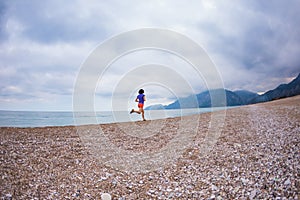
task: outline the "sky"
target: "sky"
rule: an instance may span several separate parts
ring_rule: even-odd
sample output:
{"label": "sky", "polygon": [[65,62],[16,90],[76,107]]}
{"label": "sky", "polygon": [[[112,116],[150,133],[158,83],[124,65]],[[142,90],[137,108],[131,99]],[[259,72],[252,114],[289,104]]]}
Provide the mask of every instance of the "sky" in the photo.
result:
{"label": "sky", "polygon": [[[0,8],[0,110],[31,110],[54,111],[73,111],[73,102],[74,86],[83,67],[94,51],[106,41],[123,33],[144,28],[154,28],[171,30],[186,36],[201,46],[213,62],[225,88],[231,90],[247,90],[260,93],[273,89],[282,83],[288,83],[300,73],[300,18],[299,14],[300,0],[272,0],[268,1],[254,0],[250,1],[228,0],[193,0],[189,1],[171,0],[154,0],[150,1],[130,0],[126,1],[116,0],[68,0],[64,1],[56,0],[29,0],[25,1],[15,0],[1,0]],[[95,86],[94,98],[95,110],[126,109],[136,105],[133,102],[139,88],[145,88],[148,105],[157,104],[167,104],[179,97],[187,96],[190,92],[199,93],[208,88],[206,77],[200,76],[194,73],[190,65],[181,58],[169,52],[156,49],[143,49],[126,54],[114,61],[98,79]],[[129,40],[122,45],[130,44]]]}

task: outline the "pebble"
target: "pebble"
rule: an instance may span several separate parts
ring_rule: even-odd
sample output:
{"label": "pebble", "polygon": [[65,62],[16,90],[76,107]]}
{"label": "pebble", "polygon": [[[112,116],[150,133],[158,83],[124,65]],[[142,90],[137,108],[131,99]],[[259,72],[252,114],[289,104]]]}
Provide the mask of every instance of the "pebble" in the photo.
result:
{"label": "pebble", "polygon": [[111,200],[112,199],[111,195],[107,193],[103,193],[101,196],[101,200]]}
{"label": "pebble", "polygon": [[213,191],[217,191],[218,189],[218,187],[214,185],[211,186]]}
{"label": "pebble", "polygon": [[250,194],[249,199],[250,197],[250,200],[254,199],[257,193],[257,190],[255,189],[253,189]]}
{"label": "pebble", "polygon": [[12,194],[7,194],[6,193],[5,198],[11,200],[12,198]]}
{"label": "pebble", "polygon": [[291,183],[290,179],[287,179],[284,183],[284,185],[290,185]]}

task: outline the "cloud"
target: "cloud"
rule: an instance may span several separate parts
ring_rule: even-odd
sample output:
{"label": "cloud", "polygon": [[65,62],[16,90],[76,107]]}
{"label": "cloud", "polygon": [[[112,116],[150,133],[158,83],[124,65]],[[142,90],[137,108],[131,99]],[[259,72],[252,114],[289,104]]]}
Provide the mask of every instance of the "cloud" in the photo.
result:
{"label": "cloud", "polygon": [[[299,73],[300,69],[299,65],[300,61],[298,54],[299,50],[300,38],[298,37],[300,29],[298,25],[300,20],[297,11],[300,6],[299,1],[292,1],[286,2],[280,1],[268,2],[266,6],[264,2],[257,1],[238,3],[234,1],[232,4],[217,2],[212,9],[218,11],[218,14],[210,16],[209,20],[202,21],[198,24],[198,28],[207,30],[205,37],[205,45],[209,53],[219,69],[222,75],[226,87],[230,89],[246,89],[256,91],[265,91],[274,88],[288,77],[295,76]],[[285,10],[289,10],[288,15]]]}
{"label": "cloud", "polygon": [[20,24],[22,24],[22,29],[19,33],[20,37],[46,44],[48,43],[61,42],[76,42],[79,40],[88,40],[98,38],[100,33],[101,38],[107,36],[105,32],[105,22],[106,16],[102,9],[103,9],[101,2],[90,1],[88,4],[82,1],[68,1],[63,3],[57,0],[51,1],[46,1],[42,2],[37,0],[32,0],[30,1],[11,1],[8,5],[8,11],[10,15],[10,20],[15,21]]}
{"label": "cloud", "polygon": [[7,34],[4,27],[5,27],[5,23],[7,19],[6,8],[6,1],[1,1],[0,4],[0,42],[6,39],[7,39]]}
{"label": "cloud", "polygon": [[[112,36],[128,30],[149,27],[167,28],[186,35],[203,46],[219,71],[227,89],[245,89],[257,92],[269,90],[297,75],[300,71],[300,26],[300,18],[298,14],[300,3],[296,0],[284,1],[274,0],[266,2],[257,0],[253,1],[228,0],[224,1],[209,0],[184,2],[175,0],[159,1],[140,1],[136,0],[126,1],[115,0],[109,1],[90,0],[86,1],[79,0],[62,2],[57,0],[47,1],[32,0],[28,1],[6,0],[0,2],[0,97],[1,105],[0,109],[11,109],[17,100],[19,108],[26,106],[32,108],[37,107],[43,110],[43,106],[51,108],[70,109],[72,102],[72,95],[73,85],[82,63],[95,48],[99,44]],[[106,75],[105,86],[96,94],[106,99],[115,86],[122,77],[136,66],[149,63],[156,63],[165,65],[170,67],[188,81],[196,92],[200,92],[205,89],[205,81],[195,76],[182,60],[164,52],[156,52],[146,51],[127,55],[111,66]],[[167,90],[156,86],[154,91],[148,86],[149,95],[164,102],[169,102],[174,96],[167,92],[167,97],[161,95]],[[52,103],[45,101],[45,96],[49,99],[57,99]],[[146,79],[156,74],[144,74]],[[185,91],[181,90],[178,95],[186,95]]]}
{"label": "cloud", "polygon": [[67,43],[55,43],[51,45],[43,45],[39,43],[24,40],[16,42],[12,41],[2,45],[0,57],[1,61],[0,76],[1,79],[0,88],[5,88],[5,86],[10,85],[23,88],[25,93],[47,92],[51,93],[60,94],[68,93],[70,95],[72,94],[73,84],[76,78],[76,75],[81,63],[89,52],[89,45],[84,43],[69,44]]}

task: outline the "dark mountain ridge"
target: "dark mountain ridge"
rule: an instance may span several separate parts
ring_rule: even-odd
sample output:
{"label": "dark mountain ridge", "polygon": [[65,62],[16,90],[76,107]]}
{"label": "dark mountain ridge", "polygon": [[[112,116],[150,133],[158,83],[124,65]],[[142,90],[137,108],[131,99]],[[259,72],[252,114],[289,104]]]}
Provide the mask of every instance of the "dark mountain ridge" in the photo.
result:
{"label": "dark mountain ridge", "polygon": [[299,95],[300,93],[300,73],[296,78],[289,83],[287,84],[282,84],[280,85],[276,88],[265,93],[251,100],[251,104],[257,103],[270,101],[283,98]]}
{"label": "dark mountain ridge", "polygon": [[[278,86],[278,87],[263,94],[259,95],[256,93],[244,90],[232,91],[224,89],[216,89],[208,91],[208,90],[198,94],[189,96],[184,98],[180,98],[168,105],[153,105],[146,108],[146,110],[171,109],[197,108],[213,107],[232,106],[236,106],[252,104],[270,101],[282,98],[291,97],[291,96],[300,95],[300,73],[294,80],[287,84],[282,84]],[[211,96],[214,96],[215,101],[212,106]],[[223,97],[226,95],[226,101]]]}

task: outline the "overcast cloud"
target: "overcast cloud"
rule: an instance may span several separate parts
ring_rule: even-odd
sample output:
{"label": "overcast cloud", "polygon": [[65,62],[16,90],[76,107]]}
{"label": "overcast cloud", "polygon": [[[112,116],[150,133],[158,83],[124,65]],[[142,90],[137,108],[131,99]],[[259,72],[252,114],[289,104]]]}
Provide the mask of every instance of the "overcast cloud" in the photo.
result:
{"label": "overcast cloud", "polygon": [[[195,41],[205,49],[219,71],[225,87],[231,90],[238,90],[243,89],[255,92],[262,92],[272,89],[280,84],[289,82],[300,73],[300,19],[299,14],[300,0],[274,0],[266,1],[256,0],[250,1],[228,0],[221,1],[207,0],[184,1],[176,0],[163,1],[159,0],[149,1],[132,0],[128,1],[114,0],[110,1],[88,0],[69,0],[65,1],[53,0],[30,0],[26,1],[10,0],[1,0],[0,8],[0,110],[72,110],[72,97],[74,84],[81,65],[89,55],[100,43],[117,34],[135,29],[150,27],[170,29],[186,35]],[[119,62],[113,64],[99,83],[96,92],[96,108],[104,110],[110,109],[111,103],[111,95],[127,72],[143,64],[156,63],[171,67],[187,81],[196,93],[205,90],[205,80],[198,79],[187,69],[187,64],[175,57],[164,52],[143,51],[121,58]],[[158,103],[166,104],[175,99],[170,89],[177,91],[177,96],[187,95],[185,89],[180,90],[182,84],[178,83],[178,87],[168,88],[154,84],[151,90],[151,84],[144,83],[149,92],[149,104]],[[134,97],[136,89],[144,85],[137,85],[123,100],[127,102]],[[146,80],[151,80],[151,76],[156,76],[151,74],[143,74]]]}

